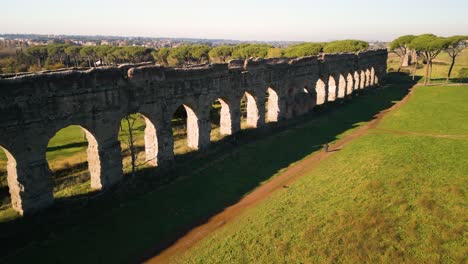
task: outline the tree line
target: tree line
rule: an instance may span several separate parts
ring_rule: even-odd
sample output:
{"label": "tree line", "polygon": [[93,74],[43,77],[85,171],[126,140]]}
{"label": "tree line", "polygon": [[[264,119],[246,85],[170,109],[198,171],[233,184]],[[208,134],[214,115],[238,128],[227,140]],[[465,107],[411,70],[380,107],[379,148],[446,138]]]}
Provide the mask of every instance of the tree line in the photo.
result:
{"label": "tree line", "polygon": [[192,45],[183,45],[172,48],[161,48],[157,49],[135,46],[126,46],[122,47],[102,45],[96,46],[80,46],[65,44],[59,44],[39,45],[17,50],[15,56],[8,57],[0,60],[0,73],[9,73],[46,70],[70,67],[92,67],[114,65],[125,63],[135,63],[151,61],[166,66],[182,67],[199,64],[227,62],[232,59],[261,58],[288,57],[288,58],[317,55],[321,53],[356,52],[368,49],[370,45],[366,42],[357,40],[341,40],[325,43],[302,43],[289,46],[285,48],[280,48],[265,44],[248,44],[212,46],[198,44]]}
{"label": "tree line", "polygon": [[[458,35],[445,38],[437,36],[433,34],[423,34],[421,35],[407,35],[401,36],[392,41],[389,46],[389,50],[391,51],[401,58],[401,62],[398,71],[400,71],[406,55],[407,57],[412,51],[416,56],[420,56],[422,58],[425,70],[424,71],[424,84],[429,84],[432,72],[433,61],[441,52],[445,52],[450,56],[451,60],[447,76],[447,82],[449,81],[456,59],[467,46],[468,36],[464,36]],[[416,57],[413,74],[417,67],[418,62]]]}

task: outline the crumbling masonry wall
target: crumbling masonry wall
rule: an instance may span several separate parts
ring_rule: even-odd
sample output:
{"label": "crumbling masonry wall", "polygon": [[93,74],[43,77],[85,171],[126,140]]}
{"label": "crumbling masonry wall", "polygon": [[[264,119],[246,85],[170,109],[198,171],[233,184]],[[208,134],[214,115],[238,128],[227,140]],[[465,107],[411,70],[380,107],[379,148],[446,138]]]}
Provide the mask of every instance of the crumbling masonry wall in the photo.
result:
{"label": "crumbling masonry wall", "polygon": [[163,166],[173,163],[174,158],[171,119],[177,108],[183,105],[187,111],[188,142],[192,148],[203,150],[210,145],[210,105],[219,98],[222,105],[221,116],[221,132],[230,135],[240,130],[240,101],[244,93],[248,94],[248,121],[250,126],[259,127],[265,125],[265,119],[276,122],[309,112],[315,105],[351,96],[354,91],[376,85],[386,72],[387,50],[375,50],[358,53],[328,54],[292,59],[262,59],[234,60],[227,63],[191,68],[167,68],[155,65],[110,67],[85,70],[71,70],[24,75],[0,79],[0,145],[8,155],[8,183],[14,209],[23,214],[51,205],[53,201],[50,173],[46,159],[47,144],[57,131],[69,125],[78,125],[83,128],[89,141],[88,154],[92,187],[98,189],[106,188],[120,181],[123,177],[121,151],[118,136],[121,119],[130,113],[141,113],[146,119],[145,141],[147,158],[153,166]]}

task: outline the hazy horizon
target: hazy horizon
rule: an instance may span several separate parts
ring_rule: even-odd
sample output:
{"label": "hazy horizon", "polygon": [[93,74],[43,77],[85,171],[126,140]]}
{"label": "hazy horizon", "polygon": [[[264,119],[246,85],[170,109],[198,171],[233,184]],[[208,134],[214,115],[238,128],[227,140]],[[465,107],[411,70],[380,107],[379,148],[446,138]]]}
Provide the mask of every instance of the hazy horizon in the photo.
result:
{"label": "hazy horizon", "polygon": [[468,1],[448,0],[441,4],[433,0],[424,0],[405,1],[401,0],[387,1],[358,0],[354,1],[334,0],[323,2],[300,0],[291,0],[287,2],[276,0],[264,0],[254,1],[240,0],[230,3],[211,0],[202,0],[195,2],[183,0],[169,2],[165,1],[136,0],[131,2],[123,0],[104,0],[98,1],[84,0],[78,3],[69,1],[47,0],[38,2],[30,0],[19,0],[2,3],[3,11],[0,20],[0,34],[87,35],[134,37],[220,39],[247,41],[327,41],[339,39],[360,39],[368,41],[389,41],[400,35],[430,33],[445,36],[460,34],[468,34]]}

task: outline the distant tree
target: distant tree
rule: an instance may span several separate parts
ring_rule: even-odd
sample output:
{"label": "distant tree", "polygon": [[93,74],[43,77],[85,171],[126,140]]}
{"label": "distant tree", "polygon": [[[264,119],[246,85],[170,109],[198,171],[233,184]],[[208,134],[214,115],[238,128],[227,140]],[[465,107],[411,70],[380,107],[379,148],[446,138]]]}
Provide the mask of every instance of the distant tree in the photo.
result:
{"label": "distant tree", "polygon": [[107,51],[106,60],[108,64],[116,64],[118,59],[116,55],[116,51],[120,49],[120,47],[116,46],[111,46],[109,50]]}
{"label": "distant tree", "polygon": [[335,41],[325,44],[324,49],[323,47],[323,52],[328,53],[350,52],[357,52],[365,50],[369,48],[369,43],[364,41],[356,40],[338,40],[340,41]]}
{"label": "distant tree", "polygon": [[210,50],[209,55],[210,59],[215,61],[226,62],[227,59],[232,56],[233,48],[234,47],[226,45],[222,45],[213,48]]}
{"label": "distant tree", "polygon": [[273,47],[272,46],[264,44],[242,44],[235,46],[232,53],[232,57],[235,58],[243,59],[252,58],[266,58],[268,54],[268,50]]}
{"label": "distant tree", "polygon": [[447,40],[444,38],[436,36],[432,34],[423,34],[413,39],[409,45],[410,48],[415,50],[422,56],[425,61],[425,79],[424,83],[425,85],[430,82],[432,67],[432,63],[434,58],[443,50],[447,47]]}
{"label": "distant tree", "polygon": [[65,51],[65,49],[69,46],[65,44],[49,44],[48,46],[47,44],[48,57],[51,62],[51,63],[55,64],[58,63],[65,64],[65,59],[67,55]]}
{"label": "distant tree", "polygon": [[171,66],[183,66],[189,62],[190,58],[190,52],[189,46],[185,45],[177,47],[171,49],[168,57],[168,61]]}
{"label": "distant tree", "polygon": [[107,45],[101,45],[95,47],[95,52],[98,59],[101,65],[107,65],[108,63],[107,58],[112,47]]}
{"label": "distant tree", "polygon": [[401,58],[401,62],[398,70],[399,73],[400,71],[404,61],[405,56],[406,56],[409,51],[408,46],[411,42],[417,36],[411,35],[405,35],[399,37],[391,42],[389,46],[390,51],[391,51]]}
{"label": "distant tree", "polygon": [[169,48],[161,48],[156,51],[152,51],[152,53],[151,53],[157,63],[164,65],[168,65],[168,57],[170,53],[171,49]]}
{"label": "distant tree", "polygon": [[267,56],[265,57],[270,58],[278,58],[283,57],[283,52],[281,48],[274,47],[276,48],[269,48],[268,51]]}
{"label": "distant tree", "polygon": [[199,64],[204,62],[208,62],[209,60],[209,52],[211,49],[212,48],[206,45],[192,45],[190,46],[189,47],[189,55],[191,60],[195,61],[195,63]]}
{"label": "distant tree", "polygon": [[290,58],[297,57],[310,56],[317,55],[322,52],[323,46],[324,48],[324,43],[300,43],[302,44],[297,44],[289,46],[284,50],[284,56]]}
{"label": "distant tree", "polygon": [[47,46],[41,45],[37,45],[39,46],[33,46],[28,48],[26,51],[27,54],[33,57],[37,60],[38,66],[40,68],[42,68],[43,65],[48,56],[48,51]]}
{"label": "distant tree", "polygon": [[93,46],[84,46],[80,51],[80,55],[86,58],[88,58],[87,59],[89,66],[90,67],[94,67],[97,55],[96,54],[96,48]]}
{"label": "distant tree", "polygon": [[136,63],[145,61],[152,60],[151,52],[154,50],[144,47],[133,46],[129,46],[124,48],[126,52],[126,59],[130,62]]}
{"label": "distant tree", "polygon": [[448,37],[446,40],[446,44],[445,51],[451,58],[452,60],[449,69],[447,77],[447,82],[449,81],[453,68],[455,64],[456,57],[467,47],[467,44],[468,36],[451,36],[453,37]]}
{"label": "distant tree", "polygon": [[115,47],[115,48],[110,51],[109,50],[108,58],[109,58],[116,64],[128,61],[128,53],[126,48],[124,47]]}
{"label": "distant tree", "polygon": [[81,47],[79,46],[69,46],[64,50],[67,55],[73,60],[75,68],[76,67],[78,67],[78,61],[80,57],[80,53]]}

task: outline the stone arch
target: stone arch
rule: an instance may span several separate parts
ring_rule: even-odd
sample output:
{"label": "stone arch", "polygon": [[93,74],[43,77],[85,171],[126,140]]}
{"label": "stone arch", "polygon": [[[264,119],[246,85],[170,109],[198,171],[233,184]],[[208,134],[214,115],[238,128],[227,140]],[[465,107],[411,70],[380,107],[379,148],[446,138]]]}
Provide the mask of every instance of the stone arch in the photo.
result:
{"label": "stone arch", "polygon": [[325,103],[326,101],[326,85],[324,81],[320,78],[319,78],[316,83],[316,87],[315,88],[317,97],[316,102],[317,105],[320,105]]}
{"label": "stone arch", "polygon": [[374,67],[372,67],[370,71],[370,85],[373,86],[377,84],[376,81],[376,79]]}
{"label": "stone arch", "polygon": [[335,79],[331,74],[328,79],[328,101],[335,101],[336,99],[337,88]]}
{"label": "stone arch", "polygon": [[354,75],[354,90],[359,90],[360,88],[360,75],[357,70],[356,72],[355,70]]}
{"label": "stone arch", "polygon": [[360,89],[364,89],[365,88],[366,80],[366,75],[364,71],[365,70],[361,70],[360,77]]}
{"label": "stone arch", "polygon": [[174,116],[178,110],[182,109],[185,113],[186,117],[186,121],[185,125],[187,138],[187,145],[190,149],[197,150],[201,147],[200,136],[199,120],[198,116],[192,107],[185,103],[176,108],[177,109],[173,112],[172,116]]}
{"label": "stone arch", "polygon": [[269,87],[266,92],[267,97],[266,104],[266,122],[278,122],[279,118],[280,111],[279,104],[279,97],[277,93],[273,88]]}
{"label": "stone arch", "polygon": [[339,75],[338,90],[338,98],[344,98],[346,94],[346,80],[343,74],[341,74]]}
{"label": "stone arch", "polygon": [[[210,120],[212,124],[210,124],[211,138],[215,138],[218,132],[214,132],[213,128],[219,126],[219,135],[222,137],[227,135],[231,135],[233,132],[232,114],[232,110],[229,101],[225,98],[219,97],[221,98],[216,98],[210,106]],[[217,125],[212,125],[214,123]]]}
{"label": "stone arch", "polygon": [[151,166],[157,166],[158,164],[158,158],[159,148],[156,128],[153,122],[145,115],[141,114],[143,116],[145,123],[144,137],[145,149],[145,161]]}
{"label": "stone arch", "polygon": [[13,209],[23,215],[23,208],[20,194],[21,190],[18,180],[17,171],[17,165],[15,157],[4,147],[0,144],[0,151],[3,151],[6,157],[6,175],[9,194],[11,205]]}
{"label": "stone arch", "polygon": [[298,87],[293,97],[292,112],[293,116],[297,116],[305,114],[311,110],[315,106],[316,102],[316,100],[309,91],[309,89],[305,82]]}
{"label": "stone arch", "polygon": [[371,86],[371,74],[369,69],[366,69],[365,73],[366,79],[365,83],[365,87],[367,87]]}
{"label": "stone arch", "polygon": [[259,119],[259,111],[255,97],[252,92],[246,91],[243,97],[245,101],[245,109],[246,117],[245,115],[246,121],[246,126],[252,128],[257,128]]}
{"label": "stone arch", "polygon": [[[87,129],[80,125],[68,125],[56,131],[52,137],[50,137],[48,146],[59,133],[65,129],[74,130],[75,126],[82,131],[87,142],[86,155],[87,164],[88,170],[90,177],[91,188],[94,189],[99,190],[103,188],[102,180],[101,167],[101,161],[99,151],[99,145],[95,134],[91,132]],[[53,146],[47,148],[49,153],[53,149],[60,149],[62,146]],[[48,159],[49,170],[52,171],[51,167],[52,161]],[[70,144],[80,145],[80,142],[74,142]],[[78,164],[71,164],[72,166]]]}
{"label": "stone arch", "polygon": [[[159,150],[157,134],[156,128],[153,121],[151,121],[150,116],[141,112],[137,112],[129,115],[123,118],[121,122],[119,137],[124,144],[126,148],[130,148],[131,144],[135,147],[137,154],[137,159],[139,159],[139,139],[143,138],[145,156],[144,157],[144,161],[138,161],[137,163],[141,165],[150,166],[154,167],[158,165],[158,156]],[[130,143],[130,128],[132,131],[132,136],[134,143]],[[122,160],[123,166],[127,158],[123,155]],[[143,125],[144,123],[144,128],[143,135],[140,134]]]}
{"label": "stone arch", "polygon": [[354,83],[354,79],[352,74],[350,73],[348,73],[346,79],[347,84],[346,93],[347,95],[351,95],[354,89],[355,84]]}

